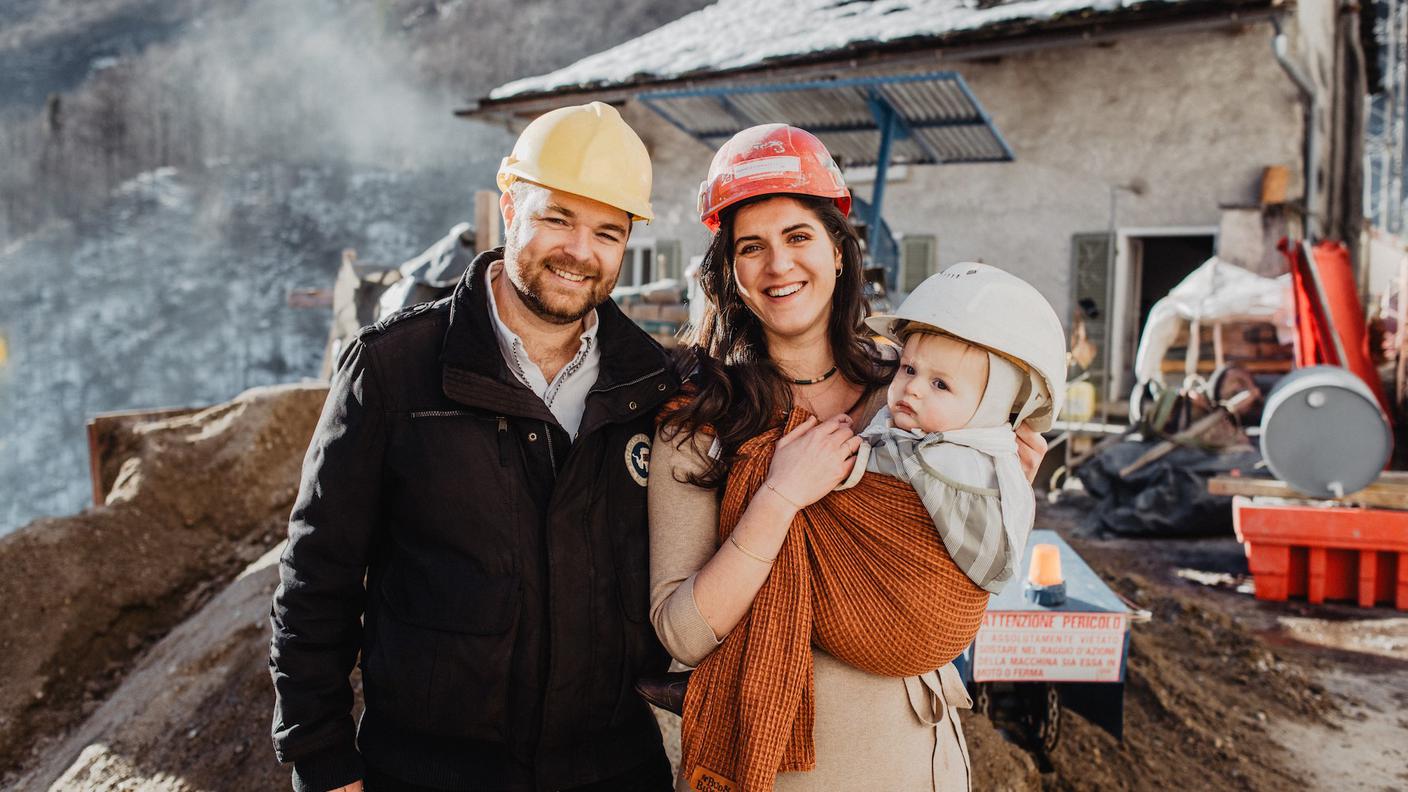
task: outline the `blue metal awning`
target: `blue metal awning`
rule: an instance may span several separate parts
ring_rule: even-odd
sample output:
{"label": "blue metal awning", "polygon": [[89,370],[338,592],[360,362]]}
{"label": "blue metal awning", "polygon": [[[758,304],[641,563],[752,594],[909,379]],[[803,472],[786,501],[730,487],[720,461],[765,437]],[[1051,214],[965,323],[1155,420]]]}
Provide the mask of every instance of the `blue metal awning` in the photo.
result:
{"label": "blue metal awning", "polygon": [[1012,161],[1014,154],[959,74],[948,71],[914,75],[890,75],[839,80],[747,85],[727,85],[641,93],[638,98],[671,123],[714,150],[740,130],[759,124],[781,122],[806,129],[819,137],[843,167],[881,164],[883,139],[890,133],[890,163],[931,164]]}
{"label": "blue metal awning", "polygon": [[[872,166],[876,168],[867,227],[881,229],[882,207],[889,164],[923,164],[1013,162],[1014,154],[961,76],[953,71],[909,75],[888,75],[825,81],[755,84],[733,84],[640,93],[637,98],[673,125],[715,150],[742,129],[765,123],[787,123],[815,133],[842,167]],[[877,244],[870,252],[874,261],[887,269],[893,289],[898,253],[889,245]]]}

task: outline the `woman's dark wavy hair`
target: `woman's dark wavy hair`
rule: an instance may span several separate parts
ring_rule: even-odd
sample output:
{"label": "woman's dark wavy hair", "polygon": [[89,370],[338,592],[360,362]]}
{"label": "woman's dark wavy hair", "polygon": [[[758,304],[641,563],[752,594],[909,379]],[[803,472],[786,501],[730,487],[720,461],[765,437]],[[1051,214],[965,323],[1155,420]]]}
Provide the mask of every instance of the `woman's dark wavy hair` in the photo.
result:
{"label": "woman's dark wavy hair", "polygon": [[887,382],[892,365],[885,364],[862,322],[869,312],[864,295],[863,261],[859,240],[846,218],[831,199],[797,194],[770,194],[747,199],[720,212],[720,228],[710,242],[699,271],[701,291],[706,303],[703,318],[687,337],[675,360],[681,374],[697,391],[692,401],[667,408],[659,420],[665,437],[676,442],[704,429],[718,439],[721,453],[703,474],[690,477],[689,483],[710,488],[721,486],[737,457],[737,451],[746,440],[777,426],[792,406],[792,393],[783,374],[770,358],[762,323],[746,306],[737,290],[733,269],[734,222],[739,209],[775,197],[790,197],[814,213],[841,254],[842,267],[833,296],[827,334],[839,374],[869,392]]}

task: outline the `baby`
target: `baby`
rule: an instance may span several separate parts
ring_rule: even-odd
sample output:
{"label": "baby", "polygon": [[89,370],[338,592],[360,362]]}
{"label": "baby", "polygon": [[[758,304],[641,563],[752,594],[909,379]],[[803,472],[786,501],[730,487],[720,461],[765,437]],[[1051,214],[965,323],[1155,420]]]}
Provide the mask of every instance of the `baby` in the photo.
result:
{"label": "baby", "polygon": [[867,471],[900,478],[916,488],[953,560],[979,587],[996,594],[1013,578],[1034,521],[1035,497],[1018,461],[1015,428],[1028,420],[1039,432],[1049,429],[1065,387],[1065,339],[1058,317],[1038,291],[1017,277],[987,265],[964,262],[924,281],[893,314],[868,318],[869,327],[902,346],[897,370],[887,392],[887,405],[860,434],[864,440],[852,476],[838,488],[853,486]]}

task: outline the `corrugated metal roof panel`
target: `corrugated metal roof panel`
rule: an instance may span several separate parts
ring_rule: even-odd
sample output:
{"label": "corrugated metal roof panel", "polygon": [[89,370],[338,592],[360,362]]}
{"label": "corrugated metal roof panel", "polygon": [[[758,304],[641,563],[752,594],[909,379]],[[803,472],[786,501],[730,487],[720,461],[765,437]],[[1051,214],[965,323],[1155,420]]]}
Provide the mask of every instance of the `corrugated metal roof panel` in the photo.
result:
{"label": "corrugated metal roof panel", "polygon": [[978,127],[951,126],[947,127],[934,127],[916,130],[914,134],[933,150],[940,153],[944,162],[966,162],[1003,161],[1009,159],[999,142]]}
{"label": "corrugated metal roof panel", "polygon": [[723,132],[737,129],[739,119],[729,113],[716,97],[697,96],[699,97],[681,97],[672,104],[672,111],[682,119],[688,119],[689,125],[703,133],[714,132]]}
{"label": "corrugated metal roof panel", "polygon": [[913,124],[933,121],[965,119],[981,120],[981,114],[961,89],[951,83],[925,83],[909,82],[882,86],[881,91]]}
{"label": "corrugated metal roof panel", "polygon": [[738,131],[762,123],[787,123],[812,131],[820,137],[837,161],[847,166],[876,164],[882,140],[881,121],[892,115],[899,121],[891,146],[890,159],[894,163],[933,164],[952,162],[1011,161],[1012,154],[960,76],[950,71],[920,75],[871,77],[827,82],[718,86],[694,90],[645,93],[639,98],[669,121],[714,149]]}

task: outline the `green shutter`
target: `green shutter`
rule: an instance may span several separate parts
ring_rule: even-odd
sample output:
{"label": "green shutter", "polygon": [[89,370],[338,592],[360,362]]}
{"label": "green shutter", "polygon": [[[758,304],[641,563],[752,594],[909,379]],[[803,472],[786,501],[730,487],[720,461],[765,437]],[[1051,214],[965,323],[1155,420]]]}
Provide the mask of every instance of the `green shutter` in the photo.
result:
{"label": "green shutter", "polygon": [[[1103,377],[1107,338],[1112,307],[1111,237],[1107,232],[1077,233],[1072,237],[1070,327],[1074,328],[1076,318],[1084,317],[1087,336],[1097,349],[1097,354],[1088,370],[1091,374],[1089,381],[1096,386],[1099,396],[1103,398]],[[1095,315],[1091,316],[1088,308],[1094,308]]]}
{"label": "green shutter", "polygon": [[933,235],[907,234],[902,237],[900,247],[902,274],[901,288],[906,293],[912,292],[920,283],[935,272],[937,257],[937,240]]}

